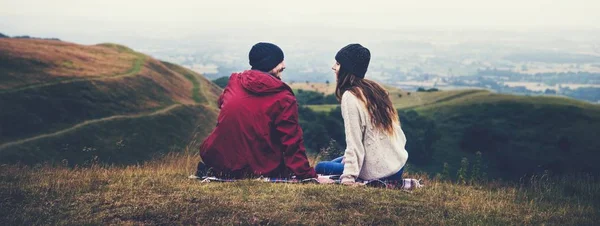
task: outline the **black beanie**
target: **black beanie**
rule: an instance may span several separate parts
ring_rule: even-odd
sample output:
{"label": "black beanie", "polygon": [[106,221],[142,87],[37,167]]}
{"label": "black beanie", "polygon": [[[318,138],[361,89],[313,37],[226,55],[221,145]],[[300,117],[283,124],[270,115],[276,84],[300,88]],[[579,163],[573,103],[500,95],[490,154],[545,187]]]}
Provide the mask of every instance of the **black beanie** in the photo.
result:
{"label": "black beanie", "polygon": [[254,45],[251,49],[249,53],[249,63],[253,69],[259,70],[265,72],[269,72],[284,60],[284,54],[282,50],[276,45],[269,43],[260,42]]}
{"label": "black beanie", "polygon": [[370,51],[366,48],[359,44],[349,44],[337,52],[335,58],[340,65],[346,70],[358,77],[364,78],[370,61]]}

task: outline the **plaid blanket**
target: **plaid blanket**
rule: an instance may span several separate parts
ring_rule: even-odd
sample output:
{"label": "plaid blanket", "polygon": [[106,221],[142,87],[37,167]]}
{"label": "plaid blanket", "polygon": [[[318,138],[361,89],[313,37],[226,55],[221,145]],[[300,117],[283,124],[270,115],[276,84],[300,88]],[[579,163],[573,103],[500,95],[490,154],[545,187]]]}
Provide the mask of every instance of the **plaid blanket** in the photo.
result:
{"label": "plaid blanket", "polygon": [[[410,190],[422,187],[421,180],[413,179],[405,179],[401,180],[358,180],[357,182],[361,183],[368,187],[372,187],[392,189],[399,189]],[[254,179],[255,180],[263,182],[278,183],[285,183],[308,184],[319,184],[318,180],[315,178],[302,179],[290,178],[277,178],[262,177]],[[202,183],[217,182],[234,182],[240,179],[221,178],[207,176],[199,177],[191,174],[188,178],[201,180]],[[341,184],[340,175],[325,175],[319,177],[325,177],[334,180],[336,184]]]}

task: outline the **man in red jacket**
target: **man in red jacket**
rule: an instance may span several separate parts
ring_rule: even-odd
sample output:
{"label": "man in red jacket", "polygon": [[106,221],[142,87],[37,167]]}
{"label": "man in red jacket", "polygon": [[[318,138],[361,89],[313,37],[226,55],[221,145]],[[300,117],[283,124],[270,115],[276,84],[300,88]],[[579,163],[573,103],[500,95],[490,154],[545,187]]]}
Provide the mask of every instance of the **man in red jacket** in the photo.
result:
{"label": "man in red jacket", "polygon": [[218,105],[221,110],[218,117],[217,125],[200,147],[200,154],[203,162],[199,162],[197,176],[203,176],[207,174],[230,178],[243,178],[260,176],[289,178],[293,176],[299,179],[312,178],[317,178],[315,171],[308,162],[303,141],[303,133],[298,121],[298,106],[297,101],[290,87],[280,80],[285,67],[283,51],[276,45],[269,43],[257,43],[251,49],[249,55],[249,62],[252,68],[240,73],[233,73],[230,77],[228,84],[219,98]]}

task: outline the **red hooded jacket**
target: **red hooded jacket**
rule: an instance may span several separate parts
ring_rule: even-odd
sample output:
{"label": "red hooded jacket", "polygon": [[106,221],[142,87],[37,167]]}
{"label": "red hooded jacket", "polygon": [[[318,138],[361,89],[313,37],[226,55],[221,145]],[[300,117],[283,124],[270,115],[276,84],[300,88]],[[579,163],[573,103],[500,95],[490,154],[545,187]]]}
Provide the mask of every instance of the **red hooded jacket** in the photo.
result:
{"label": "red hooded jacket", "polygon": [[301,179],[317,177],[315,171],[309,164],[303,142],[303,133],[298,121],[298,106],[297,101],[290,87],[280,80],[266,73],[256,70],[248,70],[241,73],[233,73],[230,77],[228,84],[219,98],[218,104],[221,110],[218,117],[217,126],[201,145],[200,154],[204,163],[207,167],[212,168],[213,173],[235,178],[254,176],[287,177],[294,175]]}

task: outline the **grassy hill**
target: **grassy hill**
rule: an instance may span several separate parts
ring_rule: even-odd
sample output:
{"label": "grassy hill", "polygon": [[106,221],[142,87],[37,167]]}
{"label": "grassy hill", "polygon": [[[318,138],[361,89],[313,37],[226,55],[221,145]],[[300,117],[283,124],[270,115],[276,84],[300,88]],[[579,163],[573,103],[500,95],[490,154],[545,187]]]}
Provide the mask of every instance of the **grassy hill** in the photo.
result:
{"label": "grassy hill", "polygon": [[430,179],[425,175],[411,173],[407,176],[425,179],[426,187],[412,192],[374,188],[350,187],[339,185],[322,185],[274,184],[249,180],[232,183],[203,183],[186,178],[194,169],[199,157],[182,154],[172,154],[158,160],[135,166],[122,167],[93,165],[88,168],[71,168],[56,166],[43,166],[33,167],[6,165],[0,165],[0,223],[8,225],[30,225],[49,224],[90,225],[121,224],[170,225],[174,224],[227,225],[249,224],[274,225],[290,224],[327,225],[537,225],[543,224],[558,225],[593,225],[599,221],[600,184],[597,180],[587,177],[549,178],[545,176],[532,178],[520,183],[489,182],[472,184],[456,184],[444,180]]}
{"label": "grassy hill", "polygon": [[434,145],[433,161],[428,164],[432,171],[440,170],[444,162],[450,163],[456,169],[464,156],[473,161],[475,152],[481,152],[493,175],[517,179],[526,174],[541,173],[549,169],[552,173],[561,174],[584,172],[596,174],[600,173],[600,167],[592,160],[600,158],[600,142],[595,134],[600,128],[600,106],[562,97],[535,97],[498,94],[482,91],[463,91],[462,93],[454,94],[432,104],[426,104],[413,108],[416,112],[434,121],[442,137]]}
{"label": "grassy hill", "polygon": [[72,164],[82,164],[97,158],[102,162],[117,163],[135,163],[149,159],[158,154],[174,150],[181,150],[185,147],[194,148],[211,129],[216,117],[217,111],[214,105],[221,89],[200,75],[179,66],[157,60],[120,45],[106,44],[87,46],[58,41],[25,39],[0,39],[0,109],[0,163],[68,162]]}

